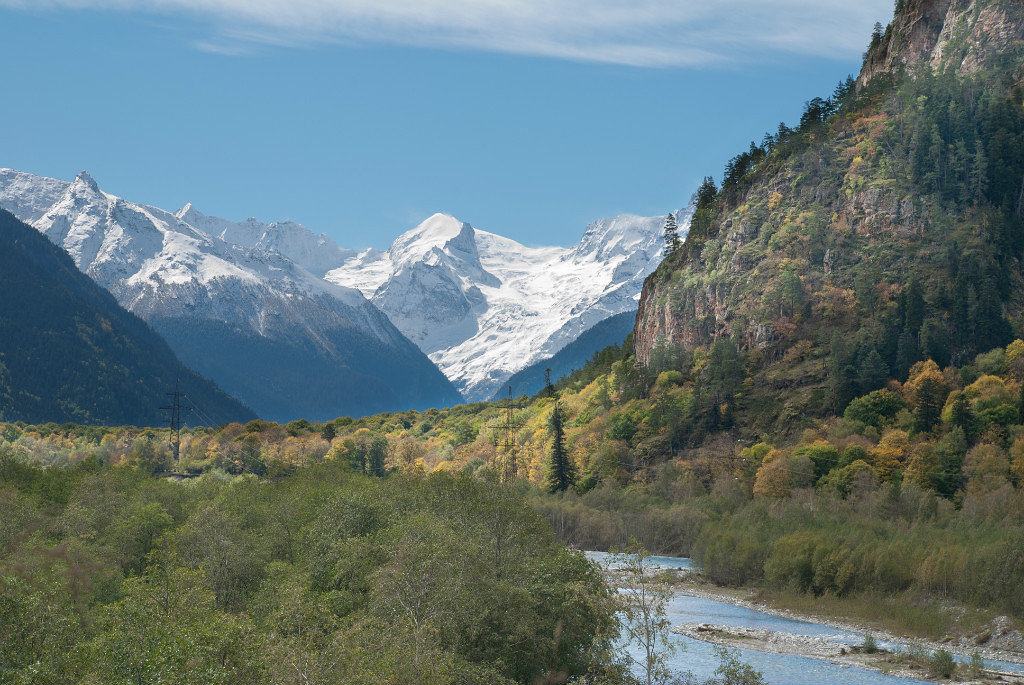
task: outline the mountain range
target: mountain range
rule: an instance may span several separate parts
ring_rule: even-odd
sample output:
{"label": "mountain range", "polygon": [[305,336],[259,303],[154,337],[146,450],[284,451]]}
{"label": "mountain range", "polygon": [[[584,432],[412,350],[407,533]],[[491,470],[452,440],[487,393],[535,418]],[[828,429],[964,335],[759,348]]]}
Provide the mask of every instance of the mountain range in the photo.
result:
{"label": "mountain range", "polygon": [[436,214],[396,239],[388,250],[348,250],[294,222],[231,221],[203,214],[189,204],[174,212],[132,202],[104,192],[86,171],[71,182],[0,168],[0,205],[65,249],[80,269],[161,334],[185,363],[243,401],[264,418],[284,420],[301,417],[322,419],[400,409],[450,405],[462,399],[487,399],[512,373],[556,352],[602,319],[635,309],[643,279],[660,261],[662,217],[623,216],[592,223],[576,247],[529,247],[473,227],[445,214]]}
{"label": "mountain range", "polygon": [[[425,408],[458,402],[459,394],[423,353],[405,338],[359,291],[326,282],[276,248],[285,243],[298,256],[326,251],[308,231],[294,231],[291,225],[259,227],[254,220],[240,225],[204,217],[191,208],[175,213],[133,203],[101,191],[95,181],[84,171],[69,183],[6,170],[0,172],[0,203],[66,250],[82,271],[113,294],[124,307],[144,319],[167,340],[183,362],[244,401],[263,418],[290,419],[300,417],[319,419],[393,409],[400,406]],[[313,242],[314,246],[288,239],[290,230]],[[182,217],[195,221],[207,230],[197,228]]]}

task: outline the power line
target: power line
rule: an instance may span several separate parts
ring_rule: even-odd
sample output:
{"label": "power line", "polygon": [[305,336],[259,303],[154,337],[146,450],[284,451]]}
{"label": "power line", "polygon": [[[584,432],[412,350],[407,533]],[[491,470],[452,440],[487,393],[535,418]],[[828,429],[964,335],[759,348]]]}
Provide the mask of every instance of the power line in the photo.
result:
{"label": "power line", "polygon": [[501,475],[503,482],[510,484],[514,482],[518,475],[518,446],[516,442],[516,428],[511,384],[509,385],[506,405],[503,411],[504,417],[502,428],[503,432],[503,457],[504,463]]}
{"label": "power line", "polygon": [[165,394],[173,400],[170,406],[161,407],[161,410],[169,412],[169,425],[170,431],[169,438],[169,442],[173,450],[173,458],[175,463],[179,461],[180,451],[182,420],[182,413],[188,413],[193,408],[182,404],[178,381],[176,380],[174,392]]}
{"label": "power line", "polygon": [[197,414],[201,421],[211,428],[215,428],[218,424],[204,411],[199,406],[189,395],[185,394],[184,396],[189,402],[193,413]]}

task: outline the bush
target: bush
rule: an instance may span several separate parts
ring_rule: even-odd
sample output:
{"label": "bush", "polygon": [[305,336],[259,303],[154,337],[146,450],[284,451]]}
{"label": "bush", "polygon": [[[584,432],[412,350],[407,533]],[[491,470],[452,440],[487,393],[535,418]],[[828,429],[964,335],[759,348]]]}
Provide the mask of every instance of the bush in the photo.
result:
{"label": "bush", "polygon": [[637,421],[633,416],[624,413],[614,416],[611,420],[610,425],[607,431],[607,437],[612,440],[620,440],[629,441],[635,434],[637,430]]}
{"label": "bush", "polygon": [[976,680],[981,678],[984,670],[984,663],[981,655],[978,651],[974,651],[971,655],[971,657],[968,669],[969,677]]}
{"label": "bush", "polygon": [[863,642],[861,646],[861,650],[865,653],[872,654],[879,652],[875,639],[869,632],[865,637]]}
{"label": "bush", "polygon": [[956,668],[956,664],[951,653],[943,649],[938,649],[932,656],[930,663],[930,673],[935,676],[947,679],[951,678]]}

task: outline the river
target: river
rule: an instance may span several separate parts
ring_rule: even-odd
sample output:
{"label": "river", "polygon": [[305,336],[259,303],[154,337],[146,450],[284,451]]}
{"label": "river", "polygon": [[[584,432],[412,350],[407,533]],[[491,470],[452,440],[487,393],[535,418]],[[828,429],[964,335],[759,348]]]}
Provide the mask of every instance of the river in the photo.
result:
{"label": "river", "polygon": [[[865,634],[847,631],[820,624],[784,618],[725,602],[689,595],[682,591],[675,593],[666,608],[671,624],[700,623],[758,628],[828,639],[849,644],[861,644]],[[921,681],[882,674],[874,671],[830,663],[816,658],[765,652],[739,648],[740,659],[762,672],[766,682],[772,685],[821,685],[828,684],[857,685],[920,685]],[[670,639],[681,648],[667,659],[673,671],[690,672],[701,679],[711,678],[718,664],[713,645],[699,640],[673,634]],[[654,556],[649,558],[650,563],[662,568],[677,569],[693,569],[691,559]],[[986,667],[1017,673],[1024,673],[1024,664],[986,660]],[[599,552],[586,552],[587,557],[599,563],[607,563],[610,555]],[[907,645],[880,641],[879,645],[889,650],[906,649]],[[639,650],[634,656],[640,658]]]}

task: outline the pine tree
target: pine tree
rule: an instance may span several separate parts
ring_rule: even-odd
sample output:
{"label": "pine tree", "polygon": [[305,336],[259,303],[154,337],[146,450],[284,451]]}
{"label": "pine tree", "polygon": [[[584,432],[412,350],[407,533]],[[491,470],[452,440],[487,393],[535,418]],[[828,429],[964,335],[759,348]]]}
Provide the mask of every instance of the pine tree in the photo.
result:
{"label": "pine tree", "polygon": [[860,385],[861,392],[866,393],[879,388],[885,383],[888,377],[888,369],[883,359],[876,349],[872,348],[864,358],[860,365],[858,375],[858,381]]}
{"label": "pine tree", "polygon": [[544,397],[554,397],[556,392],[555,387],[551,379],[551,369],[546,367],[544,376],[545,380],[545,384],[542,392]]}
{"label": "pine tree", "polygon": [[884,33],[884,28],[880,22],[876,22],[874,25],[871,38],[870,48],[875,48],[881,43]]}
{"label": "pine tree", "polygon": [[970,442],[974,429],[974,416],[965,392],[958,392],[954,400],[951,410],[951,423],[962,430],[966,439]]}
{"label": "pine tree", "polygon": [[670,213],[667,217],[663,228],[665,245],[664,250],[665,257],[671,257],[681,246],[681,241],[678,232],[678,225],[674,214]]}
{"label": "pine tree", "polygon": [[913,427],[915,431],[921,433],[931,431],[941,420],[941,414],[944,397],[943,389],[939,381],[931,377],[925,377],[917,391],[915,399],[917,405],[915,410]]}
{"label": "pine tree", "polygon": [[566,490],[574,485],[576,477],[575,468],[569,458],[565,444],[564,422],[565,418],[563,409],[556,398],[553,410],[549,419],[548,426],[552,436],[552,441],[545,481],[545,486],[549,492],[554,493]]}
{"label": "pine tree", "polygon": [[714,208],[718,193],[718,189],[712,177],[708,176],[704,178],[696,194],[695,209],[690,225],[690,232],[699,237],[707,237],[709,233],[714,220]]}

